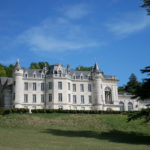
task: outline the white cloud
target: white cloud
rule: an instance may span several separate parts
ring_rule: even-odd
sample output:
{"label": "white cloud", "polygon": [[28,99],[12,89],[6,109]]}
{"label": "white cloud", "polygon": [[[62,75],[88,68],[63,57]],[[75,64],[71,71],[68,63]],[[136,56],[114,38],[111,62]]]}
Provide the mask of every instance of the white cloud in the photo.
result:
{"label": "white cloud", "polygon": [[108,29],[115,34],[122,37],[125,37],[129,35],[140,31],[143,30],[149,26],[150,26],[150,21],[149,17],[144,14],[140,13],[134,14],[130,13],[132,14],[128,14],[125,16],[121,16],[121,18],[117,19],[116,20],[111,22],[107,24]]}
{"label": "white cloud", "polygon": [[82,4],[84,3],[80,4],[77,4],[63,7],[61,10],[61,11],[65,17],[69,18],[70,19],[80,19],[84,17],[90,13],[90,9],[88,5],[86,4]]}
{"label": "white cloud", "polygon": [[17,45],[23,44],[29,48],[30,50],[37,51],[59,51],[72,50],[76,50],[84,48],[95,47],[100,45],[104,43],[99,43],[94,40],[91,39],[88,35],[88,33],[86,29],[80,25],[74,24],[68,21],[68,20],[64,18],[60,18],[52,19],[48,18],[42,22],[39,26],[31,27],[33,28],[29,29],[20,35],[19,35],[17,39],[16,38]]}

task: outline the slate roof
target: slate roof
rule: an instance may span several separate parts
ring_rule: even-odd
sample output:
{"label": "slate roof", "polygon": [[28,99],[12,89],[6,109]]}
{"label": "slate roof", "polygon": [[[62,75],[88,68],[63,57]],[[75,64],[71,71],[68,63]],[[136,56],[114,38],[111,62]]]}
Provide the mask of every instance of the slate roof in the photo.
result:
{"label": "slate roof", "polygon": [[13,84],[13,78],[5,77],[0,77],[0,84],[3,86],[7,81],[7,85],[9,85]]}

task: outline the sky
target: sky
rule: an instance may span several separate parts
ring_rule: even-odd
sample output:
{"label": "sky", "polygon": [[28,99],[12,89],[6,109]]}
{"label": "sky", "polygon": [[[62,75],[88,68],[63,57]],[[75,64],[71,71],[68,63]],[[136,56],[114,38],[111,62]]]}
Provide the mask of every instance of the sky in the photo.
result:
{"label": "sky", "polygon": [[101,69],[106,75],[116,75],[119,81],[118,85],[120,86],[126,84],[132,72],[134,73],[140,82],[145,76],[139,71],[146,66],[150,65],[150,16],[148,16],[144,8],[141,8],[142,0],[64,0],[0,0],[0,63],[4,65],[15,64],[17,59],[19,59],[22,67],[29,67],[31,62],[47,61],[51,64],[59,63],[65,65],[70,64],[71,68],[75,68],[80,65],[85,66],[93,66],[96,61]]}

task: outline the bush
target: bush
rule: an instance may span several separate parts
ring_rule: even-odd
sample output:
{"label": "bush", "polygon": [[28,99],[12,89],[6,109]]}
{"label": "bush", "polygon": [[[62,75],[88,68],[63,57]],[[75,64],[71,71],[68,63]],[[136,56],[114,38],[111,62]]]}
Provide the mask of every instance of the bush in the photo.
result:
{"label": "bush", "polygon": [[21,108],[14,108],[10,109],[3,109],[1,110],[0,108],[0,113],[1,115],[5,115],[13,113],[18,113],[22,114],[25,113],[29,113],[29,109]]}
{"label": "bush", "polygon": [[107,111],[101,110],[67,110],[53,109],[34,109],[33,108],[32,113],[63,113],[78,114],[119,114],[126,115],[131,114],[136,112],[134,111],[115,111],[111,110]]}

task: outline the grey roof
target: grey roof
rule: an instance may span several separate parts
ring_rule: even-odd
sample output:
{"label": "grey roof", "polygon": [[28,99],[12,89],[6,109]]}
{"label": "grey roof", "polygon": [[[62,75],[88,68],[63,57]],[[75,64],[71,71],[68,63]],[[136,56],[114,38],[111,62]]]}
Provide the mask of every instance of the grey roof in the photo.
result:
{"label": "grey roof", "polygon": [[93,68],[93,72],[100,72],[100,70],[97,63],[96,62]]}
{"label": "grey roof", "polygon": [[33,77],[34,72],[35,73],[37,77],[41,77],[41,73],[43,72],[43,69],[24,69],[24,73],[27,73],[28,75],[28,77]]}
{"label": "grey roof", "polygon": [[13,78],[5,77],[0,77],[0,82],[3,87],[5,84],[9,85],[13,84]]}

